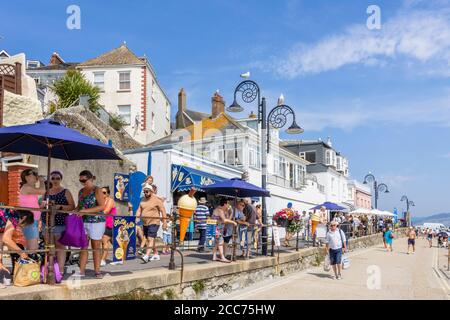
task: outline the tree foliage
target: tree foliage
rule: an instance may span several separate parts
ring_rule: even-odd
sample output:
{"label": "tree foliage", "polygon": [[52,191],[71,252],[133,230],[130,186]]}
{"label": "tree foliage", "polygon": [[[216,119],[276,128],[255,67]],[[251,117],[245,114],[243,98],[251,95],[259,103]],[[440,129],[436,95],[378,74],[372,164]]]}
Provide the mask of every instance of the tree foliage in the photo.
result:
{"label": "tree foliage", "polygon": [[53,84],[52,89],[58,97],[58,101],[54,109],[66,108],[71,106],[76,105],[76,101],[79,99],[80,95],[85,95],[89,96],[89,108],[92,112],[96,113],[99,107],[98,100],[100,96],[100,92],[99,88],[89,82],[79,70],[71,69],[70,68],[64,76]]}

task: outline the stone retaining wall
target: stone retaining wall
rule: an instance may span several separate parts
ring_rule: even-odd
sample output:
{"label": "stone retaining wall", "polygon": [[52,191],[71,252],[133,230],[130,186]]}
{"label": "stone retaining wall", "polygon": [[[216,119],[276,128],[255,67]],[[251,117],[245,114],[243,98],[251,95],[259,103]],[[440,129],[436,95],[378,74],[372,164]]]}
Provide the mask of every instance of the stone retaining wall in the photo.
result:
{"label": "stone retaining wall", "polygon": [[[281,254],[279,257],[263,258],[266,263],[261,263],[261,259],[250,260],[241,262],[242,267],[241,270],[230,270],[230,272],[224,272],[219,275],[217,272],[195,272],[187,271],[182,285],[164,287],[147,290],[140,288],[126,294],[111,297],[110,299],[185,299],[189,300],[194,299],[207,299],[216,297],[240,289],[250,286],[259,282],[263,279],[268,280],[285,275],[307,269],[311,267],[320,266],[325,257],[325,249],[323,248],[308,248],[300,250],[297,252]],[[381,244],[383,242],[381,233],[373,235],[349,240],[349,248],[352,250],[366,248]],[[395,238],[405,237],[407,229],[400,229],[395,232]]]}

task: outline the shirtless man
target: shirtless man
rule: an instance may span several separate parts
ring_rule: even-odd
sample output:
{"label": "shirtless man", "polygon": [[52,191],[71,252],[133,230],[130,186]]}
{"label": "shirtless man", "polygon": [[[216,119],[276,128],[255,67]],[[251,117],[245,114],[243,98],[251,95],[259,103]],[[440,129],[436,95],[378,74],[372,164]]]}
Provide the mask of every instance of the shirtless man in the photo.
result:
{"label": "shirtless man", "polygon": [[[136,223],[142,218],[144,236],[147,240],[148,246],[145,255],[141,259],[146,263],[149,261],[157,261],[161,259],[156,248],[156,243],[155,238],[157,237],[157,233],[160,226],[160,213],[162,214],[163,222],[163,230],[167,230],[167,222],[166,220],[167,216],[165,208],[162,201],[154,194],[154,189],[150,184],[146,184],[143,188],[144,198],[142,199],[136,214]],[[150,259],[150,253],[153,248],[153,255]]]}
{"label": "shirtless man", "polygon": [[411,253],[410,252],[410,248],[411,246],[413,250],[412,252],[414,255],[415,251],[415,245],[416,233],[413,227],[410,227],[410,228],[408,232],[408,250],[407,254]]}

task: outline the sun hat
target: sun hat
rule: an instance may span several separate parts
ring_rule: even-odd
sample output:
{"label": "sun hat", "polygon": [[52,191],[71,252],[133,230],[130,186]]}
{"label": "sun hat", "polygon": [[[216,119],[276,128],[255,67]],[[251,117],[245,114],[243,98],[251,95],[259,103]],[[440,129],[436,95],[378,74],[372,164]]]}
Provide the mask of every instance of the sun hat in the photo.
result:
{"label": "sun hat", "polygon": [[151,190],[153,193],[154,189],[153,186],[150,184],[146,183],[143,187],[143,190]]}

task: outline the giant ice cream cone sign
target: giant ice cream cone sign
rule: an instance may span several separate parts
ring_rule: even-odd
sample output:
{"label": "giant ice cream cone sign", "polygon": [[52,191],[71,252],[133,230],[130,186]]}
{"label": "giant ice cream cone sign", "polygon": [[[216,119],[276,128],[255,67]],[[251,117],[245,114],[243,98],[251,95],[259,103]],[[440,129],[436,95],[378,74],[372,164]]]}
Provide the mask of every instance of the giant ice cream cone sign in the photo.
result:
{"label": "giant ice cream cone sign", "polygon": [[320,217],[319,214],[315,213],[313,213],[311,217],[311,234],[313,237],[316,231],[317,225],[318,225],[320,221]]}
{"label": "giant ice cream cone sign", "polygon": [[184,241],[184,238],[191,218],[193,214],[197,207],[197,201],[193,196],[196,191],[197,190],[193,189],[188,194],[184,195],[179,199],[177,204],[178,206],[178,210],[180,217],[180,241]]}

